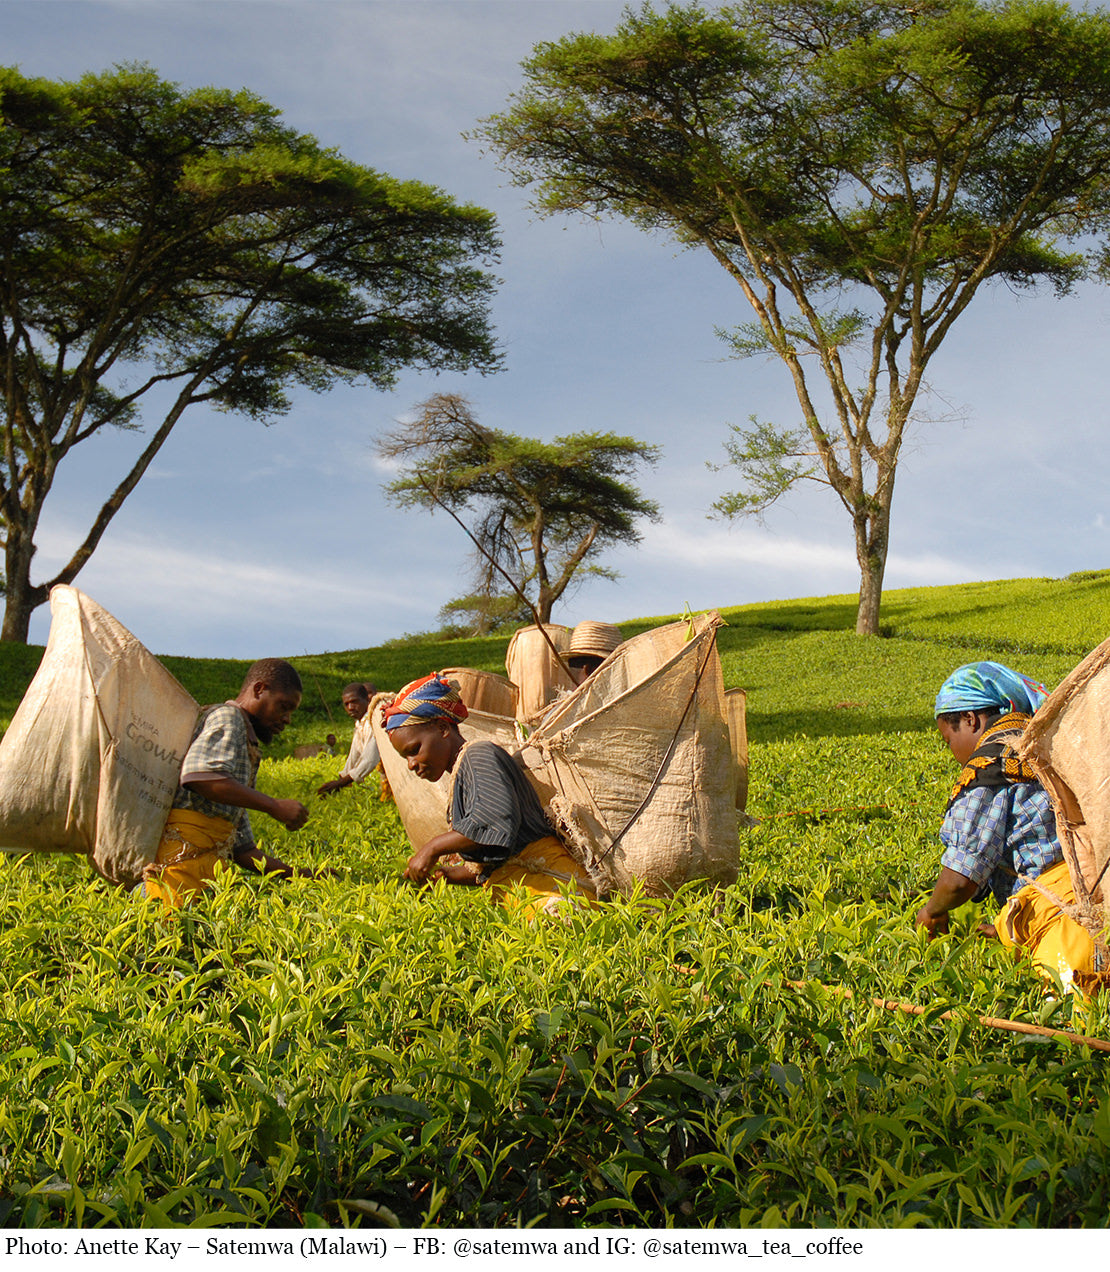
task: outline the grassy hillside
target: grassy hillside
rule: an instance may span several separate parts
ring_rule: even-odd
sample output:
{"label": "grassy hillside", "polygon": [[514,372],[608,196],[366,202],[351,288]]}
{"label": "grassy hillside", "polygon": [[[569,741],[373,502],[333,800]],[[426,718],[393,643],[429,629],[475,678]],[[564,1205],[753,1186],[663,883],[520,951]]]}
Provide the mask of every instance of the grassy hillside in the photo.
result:
{"label": "grassy hillside", "polygon": [[[1013,663],[1052,686],[1087,652],[1110,633],[1110,570],[1077,574],[1064,579],[1021,579],[929,588],[892,590],[885,593],[883,638],[860,642],[854,635],[856,598],[849,595],[762,603],[720,610],[729,625],[718,637],[727,684],[743,685],[749,692],[749,725],[756,741],[802,734],[842,734],[931,727],[930,710],[936,687],[954,665],[988,656]],[[330,730],[348,739],[351,728],[339,705],[342,686],[354,679],[371,679],[381,688],[394,688],[437,667],[469,666],[504,674],[507,636],[465,640],[396,642],[389,647],[290,657],[301,673],[306,688],[301,708],[274,754],[281,756],[303,742],[321,741]],[[162,656],[163,663],[202,704],[235,695],[249,661]],[[0,727],[6,727],[41,658],[41,646],[0,645]],[[626,620],[620,625],[626,637],[680,615]]]}
{"label": "grassy hillside", "polygon": [[[322,802],[311,794],[341,761],[268,759],[259,783],[311,805],[310,823],[294,836],[260,818],[255,832],[287,860],[336,864],[342,878],[286,884],[228,874],[216,894],[176,924],[92,879],[84,863],[66,858],[0,861],[0,1138],[0,1226],[124,1224],[571,1226],[1104,1226],[1109,1212],[1110,1082],[1102,1054],[984,1028],[979,1014],[1068,1027],[1072,1003],[1047,1001],[1030,971],[973,935],[992,905],[964,907],[950,937],[926,945],[912,919],[938,868],[936,829],[954,771],[929,719],[937,684],[957,663],[994,655],[1051,684],[1109,632],[1110,572],[1062,580],[1022,580],[888,593],[884,639],[857,640],[850,596],[726,609],[720,640],[728,681],[748,687],[754,826],[741,832],[739,883],[713,896],[693,888],[666,907],[618,900],[597,913],[530,927],[465,889],[418,892],[396,882],[409,850],[396,816],[371,783]],[[336,711],[340,684],[357,675],[389,686],[443,664],[503,668],[504,641],[486,640],[295,658]],[[197,698],[208,701],[234,691],[245,664],[166,660]],[[0,649],[5,714],[31,671],[28,651]],[[288,745],[317,736],[327,718],[308,676],[305,711]],[[1110,1039],[1110,1011],[1098,1006],[1083,1028]],[[875,996],[924,1006],[916,1017],[870,1005]],[[626,635],[662,619],[624,623]]]}

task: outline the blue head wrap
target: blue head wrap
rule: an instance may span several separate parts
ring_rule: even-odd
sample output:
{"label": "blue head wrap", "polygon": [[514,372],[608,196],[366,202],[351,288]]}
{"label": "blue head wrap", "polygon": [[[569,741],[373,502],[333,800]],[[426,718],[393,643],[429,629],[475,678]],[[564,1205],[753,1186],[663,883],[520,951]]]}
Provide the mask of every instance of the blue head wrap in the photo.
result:
{"label": "blue head wrap", "polygon": [[961,666],[944,682],[936,698],[934,715],[956,711],[1001,710],[1033,714],[1048,695],[1048,690],[1038,682],[1001,664],[989,660]]}

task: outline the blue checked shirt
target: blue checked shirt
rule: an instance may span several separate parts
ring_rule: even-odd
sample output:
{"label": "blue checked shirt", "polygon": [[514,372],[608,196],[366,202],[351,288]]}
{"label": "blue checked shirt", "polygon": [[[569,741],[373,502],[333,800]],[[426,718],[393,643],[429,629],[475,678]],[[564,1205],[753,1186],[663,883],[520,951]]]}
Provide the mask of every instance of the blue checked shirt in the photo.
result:
{"label": "blue checked shirt", "polygon": [[1046,790],[1036,783],[1017,783],[1000,789],[972,788],[955,800],[945,815],[939,833],[945,848],[940,863],[978,884],[981,898],[989,887],[1000,906],[1023,885],[1015,876],[1035,877],[1064,858],[1056,833],[1055,814]]}

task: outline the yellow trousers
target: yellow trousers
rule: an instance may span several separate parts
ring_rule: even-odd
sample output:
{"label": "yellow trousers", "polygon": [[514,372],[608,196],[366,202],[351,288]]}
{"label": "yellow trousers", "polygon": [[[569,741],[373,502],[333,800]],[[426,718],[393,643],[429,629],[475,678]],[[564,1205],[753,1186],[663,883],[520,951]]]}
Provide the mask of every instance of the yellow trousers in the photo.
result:
{"label": "yellow trousers", "polygon": [[527,845],[517,856],[510,859],[492,872],[485,886],[491,891],[492,899],[508,910],[519,912],[531,920],[543,913],[554,914],[558,912],[566,894],[572,894],[580,902],[589,905],[597,905],[596,891],[588,872],[571,856],[562,842],[554,836],[545,836]]}
{"label": "yellow trousers", "polygon": [[[1011,897],[994,924],[1002,945],[1010,948],[1019,947],[1029,952],[1036,964],[1059,977],[1066,991],[1071,991],[1073,980],[1093,972],[1094,944],[1086,929],[1069,917],[1051,900],[1031,884],[1027,884]],[[1066,862],[1061,861],[1039,875],[1036,881],[1066,904],[1074,904],[1075,896]]]}
{"label": "yellow trousers", "polygon": [[190,903],[214,877],[219,864],[229,859],[235,828],[231,821],[189,810],[173,809],[166,823],[155,860],[143,873],[145,896],[161,901],[165,912],[169,913]]}

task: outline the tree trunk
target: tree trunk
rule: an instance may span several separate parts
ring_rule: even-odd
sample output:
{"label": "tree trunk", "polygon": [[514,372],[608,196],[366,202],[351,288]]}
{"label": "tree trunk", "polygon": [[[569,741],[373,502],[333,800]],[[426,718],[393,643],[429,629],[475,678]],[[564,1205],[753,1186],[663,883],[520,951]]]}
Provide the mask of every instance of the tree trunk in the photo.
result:
{"label": "tree trunk", "polygon": [[874,501],[879,497],[873,496],[871,513],[857,511],[854,517],[857,558],[860,568],[860,583],[856,630],[857,635],[875,636],[879,634],[879,618],[889,539],[889,497],[886,508],[874,508]]}
{"label": "tree trunk", "polygon": [[856,628],[856,635],[876,636],[879,631],[879,616],[885,566],[885,561],[880,563],[869,561],[861,566],[861,576]]}
{"label": "tree trunk", "polygon": [[47,599],[47,590],[43,587],[33,587],[29,581],[29,556],[25,562],[20,560],[20,554],[9,549],[8,560],[4,617],[0,637],[1,642],[27,643],[32,612]]}

